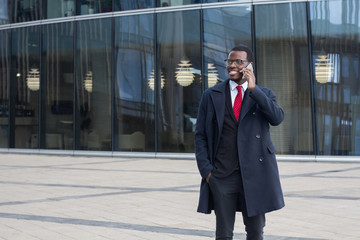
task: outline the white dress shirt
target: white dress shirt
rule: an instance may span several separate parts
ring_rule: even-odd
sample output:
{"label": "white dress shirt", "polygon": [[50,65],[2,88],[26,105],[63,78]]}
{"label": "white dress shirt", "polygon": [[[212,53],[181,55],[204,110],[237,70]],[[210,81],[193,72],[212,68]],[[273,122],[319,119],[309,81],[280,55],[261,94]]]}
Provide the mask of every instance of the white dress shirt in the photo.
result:
{"label": "white dress shirt", "polygon": [[[231,97],[232,105],[233,107],[235,99],[238,93],[238,91],[236,87],[239,85],[235,82],[231,80],[229,82],[230,85],[229,85]],[[244,98],[244,94],[247,89],[248,85],[248,82],[246,81],[241,85],[242,87],[242,99]]]}

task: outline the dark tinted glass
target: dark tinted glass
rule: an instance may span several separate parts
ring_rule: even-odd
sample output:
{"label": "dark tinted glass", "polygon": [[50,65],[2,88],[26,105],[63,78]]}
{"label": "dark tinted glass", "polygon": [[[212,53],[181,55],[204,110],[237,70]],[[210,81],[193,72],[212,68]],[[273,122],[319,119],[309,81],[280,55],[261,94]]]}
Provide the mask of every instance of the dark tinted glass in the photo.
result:
{"label": "dark tinted glass", "polygon": [[11,21],[15,23],[20,22],[24,22],[29,21],[40,20],[41,18],[41,13],[40,15],[41,9],[41,5],[40,7],[41,0],[14,0],[12,3],[12,10],[13,16],[12,14],[13,20]]}
{"label": "dark tinted glass", "polygon": [[276,127],[271,128],[271,135],[278,152],[284,154],[314,154],[312,136],[311,105],[309,61],[307,35],[306,7],[306,3],[284,3],[282,4],[260,5],[255,5],[256,53],[256,63],[257,83],[273,90],[277,97],[278,104],[282,107],[285,113],[285,119],[281,125]]}
{"label": "dark tinted glass", "polygon": [[5,24],[9,24],[10,22],[10,10],[11,0],[0,0],[0,25]]}
{"label": "dark tinted glass", "polygon": [[44,14],[44,18],[47,19],[53,18],[66,17],[74,16],[75,14],[75,0],[43,0],[42,5]]}
{"label": "dark tinted glass", "polygon": [[111,18],[83,21],[78,21],[77,29],[76,74],[76,139],[76,149],[95,150],[111,150],[111,111],[112,113],[111,101]]}
{"label": "dark tinted glass", "polygon": [[227,57],[228,52],[234,47],[239,44],[244,44],[251,47],[251,6],[240,6],[238,7],[231,7],[208,9],[204,9],[203,13],[204,19],[204,69],[207,88],[213,86],[219,81],[223,81],[229,78],[226,69],[226,64],[224,61]]}
{"label": "dark tinted glass", "polygon": [[115,11],[133,10],[138,9],[151,8],[155,7],[155,0],[114,0],[115,7]]}
{"label": "dark tinted glass", "polygon": [[155,130],[154,123],[155,97],[154,74],[154,36],[153,23],[154,19],[152,14],[119,17],[115,19],[115,58],[116,62],[115,101],[115,111],[116,113],[114,134],[116,134],[114,146],[114,150],[127,151],[154,151],[154,136]]}
{"label": "dark tinted glass", "polygon": [[43,25],[42,52],[42,73],[41,71],[42,107],[41,112],[42,116],[41,137],[41,148],[52,149],[73,149],[73,126],[74,84],[74,75],[73,44],[74,46],[73,31],[73,22]]}
{"label": "dark tinted glass", "polygon": [[89,14],[100,13],[111,12],[112,10],[112,0],[77,0],[76,3],[77,15],[85,15]]}
{"label": "dark tinted glass", "polygon": [[12,93],[15,98],[15,148],[38,148],[39,132],[39,101],[40,79],[40,26],[33,26],[31,27],[17,28],[12,31],[12,72],[11,77],[13,84],[13,89]]}
{"label": "dark tinted glass", "polygon": [[[211,3],[224,2],[228,2],[233,1],[231,2],[236,1],[245,1],[243,0],[202,0],[203,3]],[[250,1],[246,1],[244,2],[248,2]]]}
{"label": "dark tinted glass", "polygon": [[313,45],[312,54],[314,64],[315,94],[317,127],[319,154],[326,155],[360,155],[360,83],[359,79],[360,57],[360,35],[359,30],[360,2],[355,0],[335,0],[333,1],[324,1],[310,2],[310,13]]}
{"label": "dark tinted glass", "polygon": [[171,12],[158,14],[158,27],[157,31],[158,47],[158,61],[157,76],[161,83],[157,100],[158,112],[158,147],[160,152],[194,152],[194,132],[198,106],[201,95],[201,61],[200,38],[200,11],[196,10],[187,11]]}
{"label": "dark tinted glass", "polygon": [[162,7],[175,6],[184,5],[193,4],[197,4],[201,3],[201,0],[156,0],[157,2],[157,7]]}
{"label": "dark tinted glass", "polygon": [[0,147],[6,148],[8,147],[9,123],[8,125],[9,119],[9,95],[10,63],[10,58],[9,54],[10,42],[9,44],[10,39],[10,35],[8,30],[2,30],[0,36],[0,124],[1,128],[0,129]]}

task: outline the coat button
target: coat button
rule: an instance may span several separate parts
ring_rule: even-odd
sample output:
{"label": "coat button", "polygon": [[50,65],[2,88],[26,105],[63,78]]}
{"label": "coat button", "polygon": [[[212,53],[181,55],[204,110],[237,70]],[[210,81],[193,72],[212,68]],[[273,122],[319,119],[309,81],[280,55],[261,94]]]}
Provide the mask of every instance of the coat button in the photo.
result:
{"label": "coat button", "polygon": [[256,134],[256,138],[260,139],[258,138],[260,138],[260,134]]}
{"label": "coat button", "polygon": [[259,160],[261,162],[265,159],[262,157],[260,157]]}
{"label": "coat button", "polygon": [[251,113],[254,115],[257,113],[255,112]]}

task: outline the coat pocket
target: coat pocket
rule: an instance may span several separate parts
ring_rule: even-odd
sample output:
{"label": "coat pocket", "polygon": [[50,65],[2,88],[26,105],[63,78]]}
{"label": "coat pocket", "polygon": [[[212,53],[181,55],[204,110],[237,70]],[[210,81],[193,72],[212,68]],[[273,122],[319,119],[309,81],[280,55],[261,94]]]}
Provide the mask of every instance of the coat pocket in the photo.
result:
{"label": "coat pocket", "polygon": [[267,145],[267,150],[268,148],[269,153],[273,154],[274,153],[277,151],[275,147],[272,143],[271,143]]}

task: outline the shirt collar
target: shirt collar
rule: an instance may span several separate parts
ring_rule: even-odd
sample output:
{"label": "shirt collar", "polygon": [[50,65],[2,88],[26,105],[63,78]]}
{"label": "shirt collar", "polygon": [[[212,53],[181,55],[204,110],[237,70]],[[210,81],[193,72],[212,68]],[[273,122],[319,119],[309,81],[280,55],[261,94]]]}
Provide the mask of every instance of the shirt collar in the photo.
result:
{"label": "shirt collar", "polygon": [[[231,80],[229,81],[230,83],[230,90],[233,91],[238,85],[237,83]],[[242,87],[244,92],[246,91],[248,86],[248,82],[246,81],[242,84],[241,85]]]}

